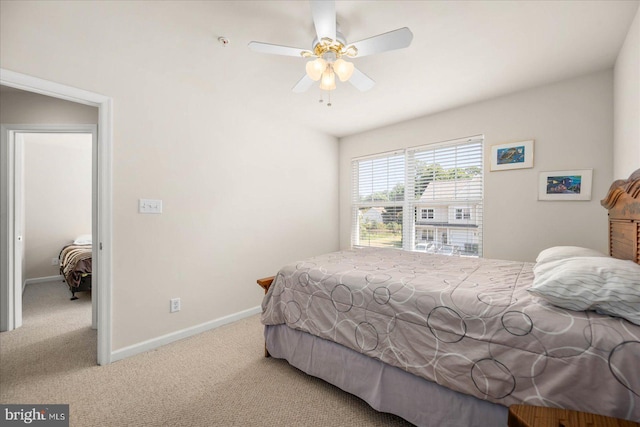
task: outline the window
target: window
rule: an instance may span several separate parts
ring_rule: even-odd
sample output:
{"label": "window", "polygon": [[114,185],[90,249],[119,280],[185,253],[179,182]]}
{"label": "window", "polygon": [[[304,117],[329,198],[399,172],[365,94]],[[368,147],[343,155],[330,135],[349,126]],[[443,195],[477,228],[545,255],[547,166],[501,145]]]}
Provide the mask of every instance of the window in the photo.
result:
{"label": "window", "polygon": [[382,156],[358,160],[353,162],[353,200],[354,212],[352,236],[352,245],[359,246],[394,247],[403,248],[403,230],[405,174],[405,154],[401,152]]}
{"label": "window", "polygon": [[429,241],[434,241],[435,239],[435,230],[433,229],[427,229],[425,234],[422,235],[426,235],[426,240]]}
{"label": "window", "polygon": [[458,220],[470,220],[471,218],[471,208],[455,208],[455,219]]}
{"label": "window", "polygon": [[434,219],[434,209],[422,209],[421,212],[421,217],[423,220]]}
{"label": "window", "polygon": [[437,253],[453,253],[470,256],[482,256],[483,170],[483,137],[475,137],[434,144],[353,160],[352,165],[353,188],[352,193],[353,216],[352,221],[352,245],[394,247],[413,251],[425,240],[434,242],[433,251]]}

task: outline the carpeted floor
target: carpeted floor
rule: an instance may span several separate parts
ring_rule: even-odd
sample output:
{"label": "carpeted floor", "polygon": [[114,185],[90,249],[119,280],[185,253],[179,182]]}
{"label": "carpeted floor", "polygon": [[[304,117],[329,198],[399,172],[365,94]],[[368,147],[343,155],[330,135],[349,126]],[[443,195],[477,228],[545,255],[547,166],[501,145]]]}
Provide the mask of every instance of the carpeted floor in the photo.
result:
{"label": "carpeted floor", "polygon": [[106,366],[96,366],[96,332],[90,329],[91,303],[89,294],[81,293],[76,301],[69,301],[70,294],[63,282],[28,285],[23,298],[23,327],[13,331],[0,333],[0,402],[30,404],[70,404],[70,426],[300,426],[411,426],[407,422],[395,416],[374,411],[365,402],[326,383],[289,366],[285,361],[263,357],[263,336],[259,317],[255,316]]}

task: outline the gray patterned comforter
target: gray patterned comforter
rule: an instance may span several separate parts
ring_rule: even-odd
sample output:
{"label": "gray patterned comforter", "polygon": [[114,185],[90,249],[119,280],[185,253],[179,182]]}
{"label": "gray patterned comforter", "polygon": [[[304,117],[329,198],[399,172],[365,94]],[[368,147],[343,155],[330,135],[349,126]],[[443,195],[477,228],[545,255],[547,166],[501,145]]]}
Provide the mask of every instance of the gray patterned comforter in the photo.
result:
{"label": "gray patterned comforter", "polygon": [[338,343],[451,389],[507,406],[518,403],[561,407],[640,421],[640,327],[627,321],[590,312],[575,312],[554,307],[532,297],[526,291],[533,281],[532,263],[423,254],[389,249],[364,248],[327,254],[288,265],[279,272],[263,302],[262,322],[267,325],[283,324]]}

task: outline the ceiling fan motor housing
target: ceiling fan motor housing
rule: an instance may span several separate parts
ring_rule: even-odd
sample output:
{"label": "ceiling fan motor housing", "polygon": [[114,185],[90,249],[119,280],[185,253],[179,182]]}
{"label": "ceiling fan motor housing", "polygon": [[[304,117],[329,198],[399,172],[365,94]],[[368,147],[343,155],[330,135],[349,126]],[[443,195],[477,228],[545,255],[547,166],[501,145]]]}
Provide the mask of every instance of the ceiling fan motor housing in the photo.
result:
{"label": "ceiling fan motor housing", "polygon": [[345,47],[347,44],[346,39],[343,34],[337,31],[335,40],[328,38],[324,38],[320,40],[316,37],[313,42],[313,49],[312,50],[315,56],[322,58],[328,62],[333,62],[344,54],[349,56]]}

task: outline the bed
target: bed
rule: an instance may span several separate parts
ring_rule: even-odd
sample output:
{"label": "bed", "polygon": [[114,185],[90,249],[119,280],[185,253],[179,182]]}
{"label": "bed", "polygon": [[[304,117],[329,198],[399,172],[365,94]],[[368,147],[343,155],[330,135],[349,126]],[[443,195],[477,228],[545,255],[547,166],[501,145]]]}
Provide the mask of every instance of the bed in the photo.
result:
{"label": "bed", "polygon": [[72,243],[64,246],[61,250],[59,255],[60,267],[60,272],[68,286],[72,294],[71,300],[75,300],[79,298],[75,295],[78,292],[86,292],[91,291],[92,285],[92,244],[91,235],[83,235],[77,237]]}
{"label": "bed", "polygon": [[419,426],[506,426],[508,406],[519,404],[566,408],[640,422],[640,229],[640,169],[627,180],[614,181],[602,204],[609,212],[610,256],[589,249],[569,246],[550,248],[541,252],[535,263],[482,259],[369,248],[340,251],[293,263],[282,268],[275,277],[257,281],[265,290],[261,318],[265,327],[266,353],[286,360],[292,365],[365,400],[376,410],[393,413]]}

